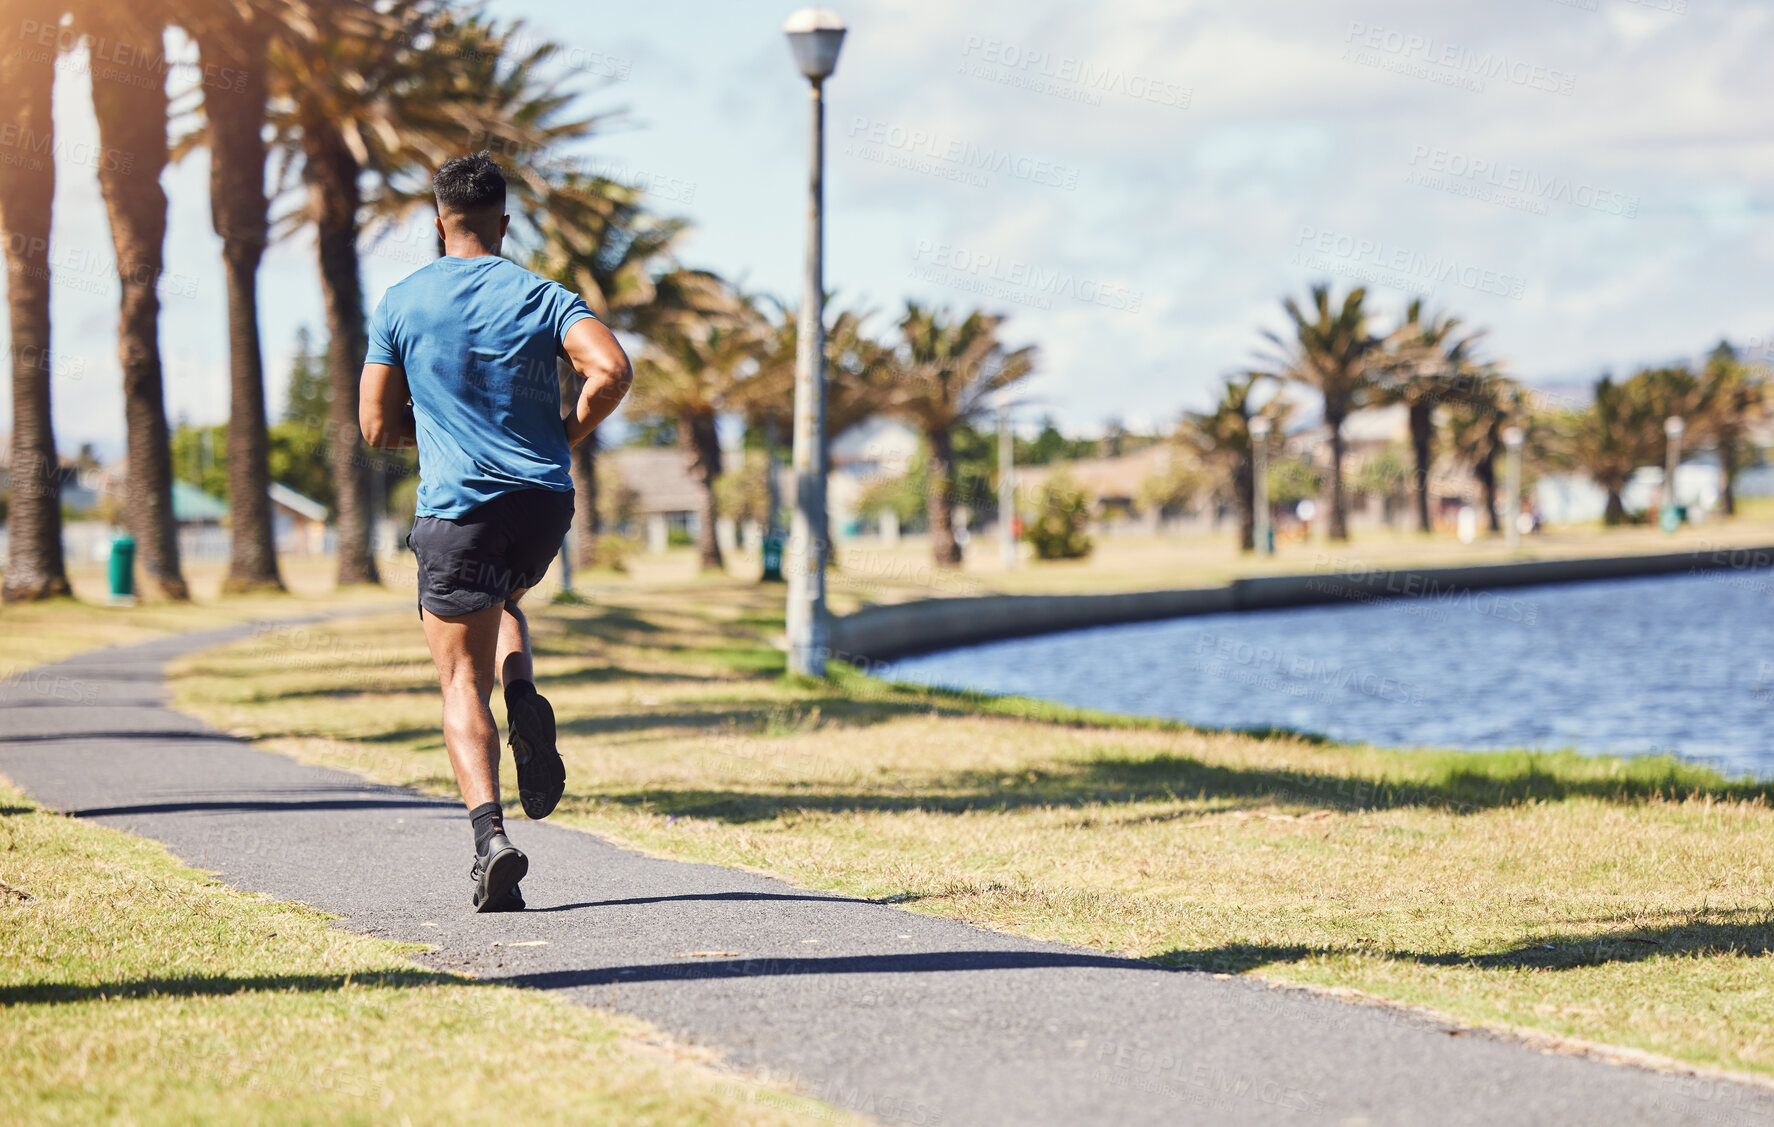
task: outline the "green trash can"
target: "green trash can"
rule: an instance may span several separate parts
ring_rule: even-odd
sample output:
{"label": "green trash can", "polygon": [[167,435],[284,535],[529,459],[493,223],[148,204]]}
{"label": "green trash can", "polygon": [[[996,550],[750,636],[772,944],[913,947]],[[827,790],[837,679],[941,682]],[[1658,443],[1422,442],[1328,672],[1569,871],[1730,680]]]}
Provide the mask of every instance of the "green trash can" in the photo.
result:
{"label": "green trash can", "polygon": [[772,534],[764,538],[762,545],[762,559],[763,567],[761,582],[782,582],[783,537],[778,534]]}
{"label": "green trash can", "polygon": [[109,578],[111,603],[129,603],[135,600],[134,580],[135,540],[125,533],[112,540],[109,562]]}

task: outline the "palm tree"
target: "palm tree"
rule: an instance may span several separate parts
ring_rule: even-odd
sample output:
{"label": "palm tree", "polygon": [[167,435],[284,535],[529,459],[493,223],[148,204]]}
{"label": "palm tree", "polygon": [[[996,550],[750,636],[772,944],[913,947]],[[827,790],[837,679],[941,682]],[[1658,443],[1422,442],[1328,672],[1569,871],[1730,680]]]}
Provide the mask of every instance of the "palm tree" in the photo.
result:
{"label": "palm tree", "polygon": [[1607,494],[1604,524],[1620,525],[1626,517],[1621,493],[1634,470],[1655,460],[1662,434],[1660,405],[1649,393],[1648,381],[1637,378],[1618,385],[1607,375],[1596,383],[1593,403],[1584,411],[1574,412],[1564,420],[1566,432],[1562,441],[1564,459],[1587,472]]}
{"label": "palm tree", "polygon": [[273,541],[262,348],[257,317],[257,273],[268,239],[268,202],[265,190],[268,56],[272,34],[297,12],[291,5],[271,0],[218,0],[212,5],[190,5],[186,27],[196,42],[205,74],[229,75],[233,82],[203,88],[204,140],[209,151],[211,223],[221,239],[227,297],[230,362],[230,407],[227,453],[231,532],[230,562],[223,589],[233,591],[282,587]]}
{"label": "palm tree", "polygon": [[[658,218],[644,211],[640,192],[622,185],[568,171],[550,186],[538,225],[540,245],[531,258],[530,269],[579,293],[594,313],[615,331],[633,330],[643,310],[659,299],[653,267],[668,258],[687,224],[683,220]],[[595,432],[571,451],[571,470],[576,496],[576,517],[571,533],[573,556],[582,567],[597,563],[599,526],[596,457],[598,438]],[[583,380],[564,359],[556,363],[563,411],[569,410],[583,388]]]}
{"label": "palm tree", "polygon": [[1510,380],[1487,370],[1482,370],[1449,401],[1448,432],[1455,459],[1468,467],[1482,490],[1491,533],[1502,531],[1496,504],[1497,486],[1495,460],[1502,447],[1502,432],[1511,423],[1530,431],[1535,427],[1520,387]]}
{"label": "palm tree", "polygon": [[1333,305],[1328,284],[1312,287],[1310,316],[1290,297],[1283,302],[1292,326],[1289,337],[1267,331],[1263,335],[1281,351],[1281,366],[1276,376],[1314,388],[1321,395],[1331,454],[1331,538],[1347,541],[1347,508],[1343,470],[1345,448],[1342,427],[1350,411],[1363,406],[1375,372],[1379,341],[1369,330],[1365,287],[1352,288],[1338,307]]}
{"label": "palm tree", "polygon": [[[888,348],[875,339],[866,326],[875,314],[870,309],[851,309],[838,312],[826,329],[826,436],[828,441],[883,409],[888,402],[893,371]],[[778,433],[787,434],[792,430],[794,374],[798,345],[798,310],[776,300],[767,342],[757,375],[751,380],[742,406],[749,422],[771,425]],[[833,296],[827,294],[826,304],[829,308]]]}
{"label": "palm tree", "polygon": [[[566,285],[576,269],[567,247],[594,256],[620,240],[601,241],[621,206],[639,195],[629,188],[563,171],[555,154],[560,145],[592,134],[610,116],[565,117],[574,97],[543,76],[559,45],[543,41],[520,53],[522,21],[500,24],[479,12],[411,0],[399,0],[370,17],[368,29],[330,39],[333,52],[359,64],[326,66],[332,81],[316,83],[308,57],[291,57],[288,73],[289,104],[309,119],[293,121],[285,143],[303,160],[304,180],[334,180],[329,198],[339,200],[350,170],[339,148],[363,171],[376,174],[348,241],[343,234],[343,207],[329,225],[313,215],[321,243],[324,285],[329,273],[338,279],[328,303],[362,339],[362,303],[346,301],[347,282],[355,278],[361,217],[385,228],[396,226],[432,205],[430,177],[454,155],[486,149],[500,159],[513,190],[514,243],[529,245],[532,269]],[[572,534],[581,562],[595,562],[597,519],[594,434],[571,452],[578,513]],[[556,366],[565,411],[583,383],[564,360]],[[335,460],[348,475],[358,469],[340,450],[355,448],[355,415],[337,424],[352,438],[334,447]],[[334,376],[354,389],[360,370],[354,361]],[[309,135],[324,139],[330,131],[338,136],[315,154]],[[602,318],[607,309],[581,290]],[[631,272],[617,268],[614,276],[626,284]],[[341,526],[353,525],[342,509]],[[327,243],[334,247],[328,269]]]}
{"label": "palm tree", "polygon": [[1178,429],[1177,441],[1220,477],[1223,485],[1229,488],[1239,519],[1240,547],[1246,551],[1254,550],[1254,505],[1267,503],[1268,498],[1255,498],[1253,441],[1249,424],[1251,419],[1260,414],[1272,419],[1271,434],[1279,434],[1291,407],[1280,396],[1273,397],[1260,409],[1251,402],[1253,392],[1261,381],[1270,378],[1266,373],[1252,371],[1225,378],[1219,402],[1211,412],[1186,412]]}
{"label": "palm tree", "polygon": [[[852,309],[839,312],[826,331],[826,438],[828,442],[864,420],[882,411],[890,398],[894,367],[889,349],[867,331],[874,314],[870,309]],[[772,495],[767,531],[775,531],[778,506],[775,502],[777,436],[792,434],[796,361],[798,354],[798,310],[773,298],[771,320],[759,359],[759,370],[740,391],[735,408],[765,435],[768,456],[767,487]],[[837,565],[828,505],[825,514],[827,527],[822,532],[828,564]],[[834,296],[827,293],[824,306],[829,309]]]}
{"label": "palm tree", "polygon": [[719,415],[734,406],[735,390],[755,369],[764,331],[753,307],[730,291],[716,285],[711,275],[678,270],[660,280],[665,299],[656,303],[644,334],[647,342],[638,357],[631,401],[637,411],[673,419],[688,470],[699,486],[698,549],[702,568],[722,570],[724,563],[714,528],[717,509],[715,485],[722,471],[722,453],[715,424]]}
{"label": "palm tree", "polygon": [[[61,545],[60,470],[52,429],[50,391],[50,291],[49,240],[55,181],[52,99],[55,71],[53,55],[41,56],[14,47],[0,54],[0,120],[21,141],[11,160],[0,161],[0,238],[4,239],[7,261],[13,430],[10,453],[11,502],[8,515],[9,547],[0,598],[7,602],[42,599],[70,594]],[[61,11],[56,3],[21,3],[10,6],[16,16],[53,26]]]}
{"label": "palm tree", "polygon": [[1444,314],[1432,315],[1426,321],[1420,299],[1410,302],[1404,322],[1387,338],[1385,354],[1376,363],[1375,403],[1405,405],[1414,462],[1414,491],[1419,531],[1431,532],[1429,480],[1434,458],[1435,409],[1471,385],[1477,366],[1472,354],[1482,332],[1460,336],[1461,320]]}
{"label": "palm tree", "polygon": [[1703,434],[1713,442],[1720,462],[1722,507],[1725,515],[1735,515],[1735,481],[1747,443],[1746,435],[1750,426],[1765,417],[1768,403],[1766,376],[1761,369],[1741,362],[1729,342],[1721,341],[1708,356],[1702,372],[1700,423]]}
{"label": "palm tree", "polygon": [[424,26],[423,83],[409,88],[397,111],[413,163],[386,176],[367,205],[374,217],[395,224],[432,207],[431,176],[449,159],[467,152],[487,151],[503,166],[512,193],[513,241],[534,253],[545,240],[545,228],[573,207],[564,203],[563,180],[573,175],[569,162],[558,155],[561,146],[590,135],[621,116],[616,113],[569,117],[576,96],[548,77],[549,63],[560,47],[545,40],[526,47],[532,39],[519,20],[500,24],[476,8],[432,7]]}
{"label": "palm tree", "polygon": [[[181,571],[176,520],[172,508],[172,467],[158,329],[159,303],[157,284],[163,271],[168,202],[159,180],[167,161],[167,97],[163,85],[136,85],[107,79],[91,68],[92,97],[103,151],[134,154],[128,168],[120,161],[99,161],[98,178],[108,211],[121,286],[119,342],[127,435],[127,477],[126,522],[134,535],[144,568],[164,596],[177,600],[189,599],[189,590]],[[81,29],[104,41],[159,43],[168,22],[167,11],[155,0],[129,5],[86,3],[79,12]]]}
{"label": "palm tree", "polygon": [[1007,352],[997,335],[1004,318],[975,311],[958,321],[945,309],[927,308],[910,301],[898,325],[902,340],[894,358],[893,384],[886,408],[921,429],[926,445],[928,486],[927,506],[936,566],[958,567],[962,556],[954,533],[953,512],[956,471],[953,449],[954,430],[989,414],[999,394],[1033,373],[1037,355],[1033,345]]}
{"label": "palm tree", "polygon": [[[452,156],[495,140],[500,148],[540,162],[552,145],[586,134],[592,119],[560,120],[569,99],[535,73],[557,49],[546,42],[518,59],[511,48],[519,23],[500,28],[474,12],[463,17],[428,0],[395,0],[382,6],[330,5],[318,11],[311,34],[273,41],[271,96],[275,143],[284,174],[299,163],[305,199],[284,230],[311,223],[314,227],[330,338],[331,458],[338,502],[340,584],[378,581],[371,545],[370,472],[359,443],[355,405],[366,336],[358,245],[366,214],[408,211],[421,194],[428,198],[429,174]],[[516,180],[520,197],[540,182],[530,166]],[[365,175],[374,199],[364,200]]]}
{"label": "palm tree", "polygon": [[361,185],[365,171],[384,172],[398,161],[407,136],[394,99],[423,72],[410,46],[424,29],[417,0],[400,0],[371,25],[333,5],[319,11],[310,35],[281,37],[270,44],[270,117],[281,185],[298,161],[305,199],[280,234],[299,224],[313,224],[329,342],[327,362],[331,404],[326,443],[335,493],[339,585],[380,582],[371,542],[370,477],[358,436],[358,385],[367,344],[358,247],[363,203]]}

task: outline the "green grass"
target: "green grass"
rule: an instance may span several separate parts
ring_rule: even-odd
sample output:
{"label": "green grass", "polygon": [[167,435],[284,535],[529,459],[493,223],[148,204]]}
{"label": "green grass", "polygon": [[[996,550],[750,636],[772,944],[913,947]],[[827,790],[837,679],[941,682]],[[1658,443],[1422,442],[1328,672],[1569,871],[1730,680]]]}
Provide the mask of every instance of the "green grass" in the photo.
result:
{"label": "green grass", "polygon": [[[1707,1066],[1774,1074],[1774,790],[1667,757],[1625,759],[1550,753],[1486,754],[1375,749],[1284,733],[1215,732],[1027,700],[891,686],[843,669],[830,682],[789,679],[763,636],[775,628],[774,591],[703,585],[533,613],[539,679],[557,712],[570,783],[557,818],[673,857],[755,867],[801,882],[1006,930],[1225,973],[1247,973],[1429,1008],[1466,1021],[1648,1052]],[[391,617],[330,626],[352,660],[301,669],[267,639],[187,659],[176,668],[176,703],[277,751],[451,794],[431,673],[415,623]]]}
{"label": "green grass", "polygon": [[790,1124],[832,1119],[829,1109],[717,1068],[640,1023],[519,990],[421,969],[407,957],[414,948],[339,931],[312,909],[237,893],[181,865],[157,844],[42,811],[11,787],[0,783],[0,1060],[0,1119],[13,1123],[265,1124],[484,1123]]}

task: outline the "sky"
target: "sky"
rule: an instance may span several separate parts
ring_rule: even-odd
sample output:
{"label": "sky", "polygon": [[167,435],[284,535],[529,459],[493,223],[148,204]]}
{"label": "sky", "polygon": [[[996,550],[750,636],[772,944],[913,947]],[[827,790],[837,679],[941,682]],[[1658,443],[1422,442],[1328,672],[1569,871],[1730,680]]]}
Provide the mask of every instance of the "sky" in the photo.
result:
{"label": "sky", "polygon": [[[1221,378],[1262,361],[1262,330],[1282,328],[1281,299],[1321,282],[1368,285],[1385,326],[1413,295],[1488,330],[1487,352],[1528,383],[1558,387],[1702,352],[1726,336],[1774,360],[1774,73],[1774,4],[1721,0],[1127,0],[1109,4],[1029,0],[847,0],[834,6],[851,28],[827,96],[827,283],[843,305],[878,309],[883,330],[906,299],[1006,313],[1005,341],[1039,346],[1040,366],[1020,397],[1022,426],[1050,413],[1068,430],[1090,434],[1112,418],[1145,429],[1212,402]],[[741,0],[656,0],[632,6],[562,0],[491,0],[491,11],[562,45],[561,68],[589,111],[621,112],[622,120],[573,152],[588,167],[649,187],[657,210],[693,221],[683,260],[798,303],[804,239],[808,97],[779,30],[792,5]],[[123,434],[108,226],[88,152],[96,138],[83,57],[63,62],[55,102],[61,167],[55,213],[54,390],[58,443],[119,451]],[[164,176],[172,209],[162,327],[170,418],[219,423],[227,416],[225,301],[200,152]],[[303,232],[269,251],[260,282],[270,404],[280,405],[296,330],[323,325],[311,239]],[[417,227],[374,246],[364,259],[367,301],[429,259],[429,238]]]}

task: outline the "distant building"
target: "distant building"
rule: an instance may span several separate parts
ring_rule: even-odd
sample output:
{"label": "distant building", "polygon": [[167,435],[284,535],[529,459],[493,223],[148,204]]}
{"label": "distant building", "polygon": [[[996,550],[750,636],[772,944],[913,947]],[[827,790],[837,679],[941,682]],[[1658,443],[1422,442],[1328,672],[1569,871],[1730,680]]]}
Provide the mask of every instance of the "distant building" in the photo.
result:
{"label": "distant building", "polygon": [[1179,455],[1177,448],[1169,442],[1160,442],[1123,456],[1079,459],[1037,466],[1019,467],[1015,470],[1019,491],[1028,496],[1038,491],[1057,473],[1065,473],[1093,502],[1095,515],[1101,520],[1133,515],[1141,509],[1140,500],[1142,489],[1148,480],[1168,474]]}
{"label": "distant building", "polygon": [[320,503],[274,481],[268,488],[268,496],[272,503],[273,535],[278,552],[288,554],[321,554],[327,550],[327,509]]}
{"label": "distant building", "polygon": [[194,484],[181,480],[175,480],[172,485],[172,506],[175,522],[181,526],[220,526],[226,523],[229,511],[227,503],[207,493]]}
{"label": "distant building", "polygon": [[[901,420],[876,414],[856,424],[835,437],[828,447],[829,472],[827,490],[827,506],[834,539],[848,539],[863,532],[859,510],[862,494],[873,481],[904,475],[917,460],[923,448],[923,437],[916,428]],[[792,491],[784,491],[784,498],[792,498]]]}
{"label": "distant building", "polygon": [[696,533],[696,516],[701,500],[701,487],[691,475],[681,449],[673,447],[628,447],[598,452],[597,456],[599,472],[612,472],[631,495],[633,517],[643,528],[660,521],[666,529],[692,534]]}
{"label": "distant building", "polygon": [[[95,497],[90,472],[83,473],[81,467],[74,459],[58,454],[58,476],[60,481],[63,504],[76,508],[89,507]],[[12,450],[12,436],[10,432],[0,432],[0,491],[11,491]]]}

